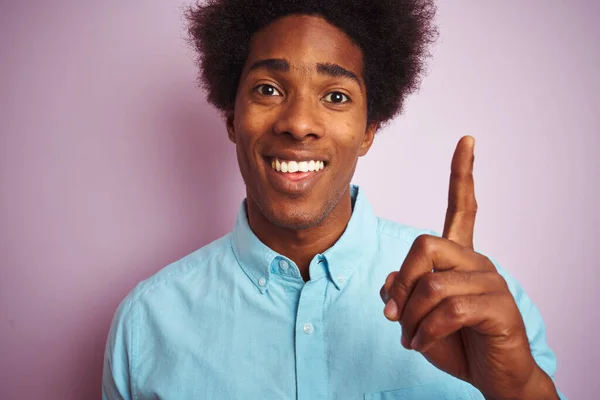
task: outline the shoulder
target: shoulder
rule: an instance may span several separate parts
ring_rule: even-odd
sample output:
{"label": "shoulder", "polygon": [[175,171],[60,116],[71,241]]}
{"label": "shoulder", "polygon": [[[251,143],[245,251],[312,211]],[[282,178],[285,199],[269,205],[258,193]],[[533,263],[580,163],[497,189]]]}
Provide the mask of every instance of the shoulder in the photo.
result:
{"label": "shoulder", "polygon": [[217,268],[228,262],[235,262],[232,254],[230,236],[229,234],[168,265],[138,284],[121,302],[114,315],[106,345],[103,378],[103,390],[107,395],[112,393],[115,398],[120,398],[130,390],[130,372],[135,370],[139,365],[141,352],[140,343],[144,343],[151,348],[160,335],[176,324],[175,318],[188,322],[186,313],[202,291],[207,291],[201,284],[214,280],[208,279]]}
{"label": "shoulder", "polygon": [[228,258],[233,258],[233,253],[231,249],[231,233],[226,235],[214,241],[170,264],[164,267],[148,278],[140,282],[136,286],[129,294],[125,300],[130,302],[134,305],[141,302],[158,293],[162,293],[174,290],[180,291],[184,288],[189,286],[194,282],[199,282],[210,276],[211,270],[227,261]]}
{"label": "shoulder", "polygon": [[144,325],[141,319],[154,318],[172,313],[176,309],[184,309],[196,299],[205,296],[210,290],[206,285],[217,284],[221,279],[208,279],[216,274],[225,272],[214,272],[218,271],[231,271],[231,268],[218,268],[226,263],[232,263],[236,262],[231,249],[230,233],[164,267],[153,275],[137,284],[120,303],[115,313],[111,326],[111,336],[115,339],[120,336],[132,338],[137,335],[139,327]]}
{"label": "shoulder", "polygon": [[[402,243],[410,247],[419,236],[426,235],[441,237],[440,233],[432,230],[419,228],[399,223],[379,217],[378,218],[378,234],[381,242],[394,242],[394,244]],[[494,259],[483,253],[479,253],[489,258],[492,263],[507,282],[513,294],[519,294],[523,291],[519,284],[513,276]]]}
{"label": "shoulder", "polygon": [[416,238],[422,235],[426,235],[441,236],[434,231],[415,227],[385,219],[385,218],[378,217],[378,229],[377,229],[380,240],[402,242],[408,245],[412,245]]}

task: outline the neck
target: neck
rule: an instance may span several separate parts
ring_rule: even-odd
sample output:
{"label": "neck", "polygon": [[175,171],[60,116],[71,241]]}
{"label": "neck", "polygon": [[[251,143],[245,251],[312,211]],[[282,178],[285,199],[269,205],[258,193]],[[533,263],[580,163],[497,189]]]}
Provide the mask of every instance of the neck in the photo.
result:
{"label": "neck", "polygon": [[332,211],[317,225],[309,228],[296,230],[279,226],[268,220],[262,213],[259,207],[247,196],[247,210],[249,225],[256,236],[266,245],[274,251],[291,259],[299,268],[302,278],[306,281],[310,280],[309,267],[311,261],[317,254],[322,253],[334,245],[344,232],[352,214],[350,190],[348,190]]}

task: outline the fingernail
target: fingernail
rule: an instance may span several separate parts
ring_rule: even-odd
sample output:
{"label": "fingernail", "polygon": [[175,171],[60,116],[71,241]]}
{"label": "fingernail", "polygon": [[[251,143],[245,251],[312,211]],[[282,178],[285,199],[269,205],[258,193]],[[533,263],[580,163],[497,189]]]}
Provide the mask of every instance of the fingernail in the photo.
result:
{"label": "fingernail", "polygon": [[411,349],[410,344],[408,340],[404,334],[404,332],[401,337],[401,343],[403,347],[410,350]]}
{"label": "fingernail", "polygon": [[419,345],[420,345],[418,337],[418,335],[415,335],[412,340],[410,344],[410,347],[415,350],[419,350]]}
{"label": "fingernail", "polygon": [[396,321],[398,317],[398,307],[396,303],[393,299],[389,299],[386,303],[384,310],[384,314],[388,319],[392,321]]}
{"label": "fingernail", "polygon": [[380,295],[383,302],[386,303],[388,302],[389,298],[389,296],[387,292],[383,286],[380,291]]}

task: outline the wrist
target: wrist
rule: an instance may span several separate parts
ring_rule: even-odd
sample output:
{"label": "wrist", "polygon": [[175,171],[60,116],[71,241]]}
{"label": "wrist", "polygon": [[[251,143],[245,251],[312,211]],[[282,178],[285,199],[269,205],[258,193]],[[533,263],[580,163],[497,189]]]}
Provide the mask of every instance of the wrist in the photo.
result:
{"label": "wrist", "polygon": [[553,380],[538,366],[527,383],[523,391],[522,399],[538,399],[559,400],[559,398]]}
{"label": "wrist", "polygon": [[514,391],[513,394],[507,397],[497,397],[484,395],[486,400],[524,400],[528,399],[545,400],[560,400],[553,382],[551,378],[537,365],[535,369],[521,390],[519,390],[517,395]]}

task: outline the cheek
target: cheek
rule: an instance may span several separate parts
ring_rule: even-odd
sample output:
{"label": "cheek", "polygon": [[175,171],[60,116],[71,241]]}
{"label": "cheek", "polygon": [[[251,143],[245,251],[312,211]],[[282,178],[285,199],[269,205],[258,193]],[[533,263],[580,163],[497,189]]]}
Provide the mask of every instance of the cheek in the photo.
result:
{"label": "cheek", "polygon": [[269,114],[263,111],[254,110],[252,106],[244,108],[241,113],[242,117],[237,122],[236,131],[240,133],[241,139],[247,142],[253,142],[257,140],[266,133],[269,132],[270,122]]}
{"label": "cheek", "polygon": [[261,127],[262,125],[260,120],[251,114],[244,110],[244,111],[238,115],[242,115],[244,116],[236,121],[235,127],[237,143],[243,147],[244,151],[248,151],[254,142],[259,138],[262,131]]}
{"label": "cheek", "polygon": [[366,128],[366,121],[362,113],[354,113],[354,115],[345,122],[344,126],[346,134],[344,138],[345,142],[348,147],[359,147],[365,132]]}
{"label": "cheek", "polygon": [[343,158],[348,161],[353,161],[358,158],[361,149],[364,136],[364,132],[360,123],[354,125],[350,123],[344,127],[340,134],[336,135],[336,147],[340,149],[340,153],[343,153]]}

